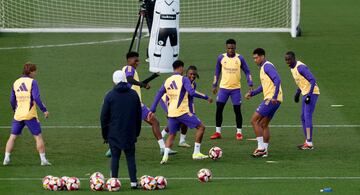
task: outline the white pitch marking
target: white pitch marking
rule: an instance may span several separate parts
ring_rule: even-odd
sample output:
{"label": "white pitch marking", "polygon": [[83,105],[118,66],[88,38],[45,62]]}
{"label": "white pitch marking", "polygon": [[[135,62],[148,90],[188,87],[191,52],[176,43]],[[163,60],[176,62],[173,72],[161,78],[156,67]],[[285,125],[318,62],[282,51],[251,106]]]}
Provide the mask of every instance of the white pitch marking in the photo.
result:
{"label": "white pitch marking", "polygon": [[128,41],[133,39],[131,38],[125,38],[123,39],[119,39],[100,41],[84,42],[74,43],[58,44],[42,45],[28,46],[10,47],[0,47],[0,50],[8,50],[25,49],[35,49],[44,48],[61,47],[75,46],[90,45],[103,44],[117,42]]}
{"label": "white pitch marking", "polygon": [[[100,126],[94,125],[49,125],[47,126],[42,126],[42,128],[51,129],[57,128],[66,129],[100,129]],[[314,127],[321,128],[340,128],[338,127],[345,128],[355,128],[360,127],[360,125],[354,124],[346,124],[338,125],[334,124],[334,125],[329,124],[327,125],[314,125]],[[270,125],[270,127],[279,128],[292,128],[303,127],[300,125]],[[4,125],[5,126],[0,126],[0,129],[10,129],[11,127],[12,126],[8,126]],[[223,126],[221,127],[230,128],[234,128],[237,126]],[[151,128],[151,126],[142,126],[142,128]],[[243,125],[243,127],[253,127],[250,125]],[[215,126],[205,126],[211,128],[215,128]],[[163,128],[167,126],[159,126]]]}
{"label": "white pitch marking", "polygon": [[331,107],[343,107],[345,105],[331,105]]}
{"label": "white pitch marking", "polygon": [[[356,176],[348,177],[344,176],[334,177],[322,177],[318,176],[306,177],[307,176],[301,177],[292,177],[288,176],[280,177],[263,177],[259,176],[257,177],[215,177],[212,179],[217,180],[360,180],[360,176]],[[0,181],[35,181],[42,180],[42,178],[0,178]],[[169,177],[168,180],[197,180],[197,178],[195,177]],[[78,178],[81,180],[87,180],[90,178]],[[127,180],[130,178],[119,178],[119,179],[123,180]]]}
{"label": "white pitch marking", "polygon": [[266,163],[278,163],[278,161],[266,161]]}

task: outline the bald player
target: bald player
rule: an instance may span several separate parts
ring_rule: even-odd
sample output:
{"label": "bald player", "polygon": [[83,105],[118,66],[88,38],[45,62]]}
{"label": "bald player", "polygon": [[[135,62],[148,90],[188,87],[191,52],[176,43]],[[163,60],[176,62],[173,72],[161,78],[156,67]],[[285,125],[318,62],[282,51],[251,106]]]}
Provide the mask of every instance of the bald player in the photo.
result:
{"label": "bald player", "polygon": [[[248,86],[252,89],[253,84],[251,75],[247,64],[243,56],[237,53],[236,52],[236,41],[233,39],[228,39],[226,42],[226,53],[219,55],[218,57],[216,66],[212,92],[215,94],[217,93],[216,110],[216,132],[209,138],[213,139],[217,139],[221,138],[221,128],[223,120],[223,111],[226,103],[229,97],[230,97],[233,105],[233,109],[236,117],[236,124],[237,130],[235,136],[237,140],[243,140],[242,127],[243,120],[241,110],[241,70],[245,73],[247,80]],[[219,92],[217,88],[220,78],[221,73],[221,80],[219,86]]]}
{"label": "bald player", "polygon": [[204,125],[195,114],[191,113],[189,106],[189,96],[191,96],[207,100],[210,104],[212,101],[212,99],[206,95],[197,92],[193,89],[191,85],[191,81],[186,77],[182,76],[184,69],[184,62],[178,60],[173,63],[173,68],[174,72],[172,76],[165,80],[164,84],[162,85],[157,94],[151,108],[151,112],[155,113],[157,105],[164,94],[168,96],[169,100],[168,111],[168,118],[169,136],[166,142],[166,146],[164,154],[160,164],[165,164],[168,160],[168,156],[170,149],[172,146],[177,132],[180,128],[180,125],[183,124],[190,128],[196,128],[197,130],[195,139],[194,150],[192,157],[195,160],[199,160],[204,159],[209,157],[201,153],[200,150],[202,139],[205,129]]}
{"label": "bald player", "polygon": [[301,118],[303,130],[305,138],[304,144],[299,145],[298,148],[302,150],[310,150],[314,148],[312,140],[313,130],[313,125],[312,118],[313,114],[320,91],[315,78],[312,74],[309,69],[305,64],[300,61],[296,61],[295,52],[290,51],[285,54],[285,60],[286,64],[290,67],[291,72],[297,86],[298,86],[294,99],[297,104],[299,102],[300,94],[302,94],[302,107]]}
{"label": "bald player", "polygon": [[45,145],[42,137],[42,133],[40,124],[37,113],[37,105],[44,114],[45,118],[48,118],[49,114],[45,106],[41,101],[39,88],[37,82],[34,78],[35,78],[37,69],[35,64],[29,62],[24,65],[23,71],[23,75],[18,79],[14,83],[11,92],[10,100],[11,106],[14,112],[14,117],[12,123],[12,127],[11,134],[7,142],[5,152],[5,157],[2,165],[8,165],[10,162],[10,155],[13,149],[16,138],[21,134],[24,127],[27,126],[34,138],[36,142],[36,146],[40,156],[41,166],[51,165],[51,163],[46,159],[45,154]]}
{"label": "bald player", "polygon": [[262,92],[264,96],[264,99],[255,112],[252,117],[251,121],[256,137],[258,143],[258,147],[255,150],[252,155],[254,157],[268,157],[268,148],[270,136],[269,124],[275,113],[278,109],[283,99],[281,84],[281,80],[279,75],[276,70],[275,66],[270,62],[266,60],[265,55],[265,50],[261,48],[258,48],[253,51],[253,58],[255,62],[260,68],[260,75],[261,85],[255,90],[248,92],[245,97],[248,99]]}

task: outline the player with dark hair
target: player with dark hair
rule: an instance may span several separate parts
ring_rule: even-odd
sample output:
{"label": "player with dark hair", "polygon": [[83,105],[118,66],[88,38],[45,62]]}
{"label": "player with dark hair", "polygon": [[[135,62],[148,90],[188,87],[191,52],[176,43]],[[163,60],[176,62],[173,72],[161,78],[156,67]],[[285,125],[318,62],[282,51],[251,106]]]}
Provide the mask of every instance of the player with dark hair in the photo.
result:
{"label": "player with dark hair", "polygon": [[14,112],[14,118],[12,123],[12,127],[11,134],[7,142],[5,152],[5,157],[2,165],[8,165],[10,162],[10,155],[13,149],[16,138],[22,133],[22,129],[27,126],[34,138],[36,142],[36,146],[39,153],[42,166],[51,165],[51,163],[46,159],[45,154],[45,145],[42,136],[40,123],[38,118],[36,106],[38,106],[44,114],[45,118],[48,118],[49,114],[45,106],[41,101],[39,88],[37,82],[34,78],[35,78],[37,69],[35,64],[29,62],[24,65],[22,78],[21,77],[14,82],[11,92],[10,100],[11,106]]}
{"label": "player with dark hair", "polygon": [[[130,88],[136,91],[139,97],[141,102],[142,102],[141,95],[141,88],[150,89],[150,86],[148,82],[160,75],[156,73],[155,73],[148,78],[141,82],[139,78],[138,74],[136,70],[139,65],[139,54],[133,51],[126,54],[127,61],[127,65],[122,68],[126,76],[127,82]],[[158,142],[160,149],[161,156],[164,152],[165,148],[165,144],[161,134],[159,122],[154,114],[151,113],[149,109],[145,104],[141,103],[142,109],[142,119],[152,127],[152,130],[154,135]],[[111,156],[110,150],[106,151],[106,156]],[[170,154],[174,154],[178,152],[172,150],[171,149]]]}
{"label": "player with dark hair", "polygon": [[151,112],[155,113],[157,105],[164,94],[165,94],[169,97],[168,116],[169,137],[167,138],[165,151],[162,159],[160,163],[163,164],[167,163],[168,159],[168,155],[171,148],[177,132],[180,128],[180,125],[183,124],[190,128],[196,128],[197,130],[195,140],[194,151],[192,157],[195,160],[199,160],[204,159],[209,157],[201,153],[200,150],[202,139],[205,129],[205,127],[195,114],[191,114],[189,106],[189,100],[188,96],[192,96],[207,100],[210,104],[212,101],[212,99],[205,95],[195,91],[192,87],[190,80],[186,77],[182,76],[184,69],[184,62],[178,60],[173,63],[174,74],[167,79],[166,79],[164,83],[159,90],[156,96],[151,108]]}
{"label": "player with dark hair", "polygon": [[248,99],[262,92],[263,92],[264,96],[264,100],[259,106],[256,111],[253,115],[251,121],[256,137],[258,144],[258,146],[253,153],[253,157],[268,157],[268,148],[270,136],[269,124],[275,113],[278,109],[283,99],[283,96],[281,86],[281,80],[279,75],[276,70],[275,66],[270,62],[266,60],[265,55],[265,50],[261,48],[258,48],[253,51],[253,58],[255,62],[260,68],[260,75],[261,85],[255,90],[248,92],[245,97]]}
{"label": "player with dark hair", "polygon": [[243,120],[241,110],[241,70],[245,73],[247,80],[248,86],[252,89],[253,84],[251,74],[247,64],[245,60],[241,55],[236,53],[236,41],[233,39],[228,39],[226,42],[226,53],[222,54],[218,56],[217,61],[212,91],[215,95],[219,89],[217,89],[220,78],[220,72],[221,74],[221,79],[219,87],[220,87],[217,97],[216,112],[216,131],[211,137],[211,139],[217,139],[221,138],[221,129],[223,118],[223,111],[226,103],[229,97],[231,97],[236,118],[236,128],[237,126],[236,139],[239,140],[243,140],[242,130],[242,126]]}
{"label": "player with dark hair", "polygon": [[303,130],[305,137],[305,143],[298,146],[299,149],[304,150],[309,150],[313,149],[312,137],[313,133],[313,128],[312,117],[320,91],[315,78],[310,71],[306,65],[300,61],[296,61],[295,52],[290,51],[285,54],[285,60],[286,64],[290,67],[292,75],[298,87],[294,99],[298,104],[301,93],[303,95],[302,100],[302,107],[301,118]]}
{"label": "player with dark hair", "polygon": [[[200,78],[199,77],[197,70],[197,67],[193,65],[192,65],[187,68],[186,74],[189,79],[194,90],[196,90],[196,81],[195,83],[196,78]],[[180,138],[178,146],[181,147],[191,147],[191,145],[187,144],[186,141],[186,135],[188,128],[186,125],[182,124],[181,123],[180,130]],[[167,114],[168,112],[168,110],[169,98],[165,95],[164,94],[160,101],[160,104],[163,109]],[[189,105],[190,111],[191,113],[195,114],[194,100],[193,96],[188,96],[189,101]],[[162,136],[165,137],[165,135],[167,135],[169,131],[169,129],[167,126],[162,132]]]}

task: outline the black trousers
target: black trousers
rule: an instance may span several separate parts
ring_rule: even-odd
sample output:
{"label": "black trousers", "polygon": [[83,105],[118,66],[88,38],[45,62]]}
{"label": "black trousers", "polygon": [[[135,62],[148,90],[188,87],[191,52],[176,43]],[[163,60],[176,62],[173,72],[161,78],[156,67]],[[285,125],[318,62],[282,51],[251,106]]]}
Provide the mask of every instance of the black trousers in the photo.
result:
{"label": "black trousers", "polygon": [[127,162],[128,167],[128,171],[131,183],[132,182],[137,182],[136,172],[137,172],[136,168],[135,155],[135,144],[131,146],[127,149],[120,149],[116,147],[110,145],[111,153],[111,177],[116,178],[118,178],[119,164],[120,157],[121,155],[121,151],[123,150],[125,154]]}

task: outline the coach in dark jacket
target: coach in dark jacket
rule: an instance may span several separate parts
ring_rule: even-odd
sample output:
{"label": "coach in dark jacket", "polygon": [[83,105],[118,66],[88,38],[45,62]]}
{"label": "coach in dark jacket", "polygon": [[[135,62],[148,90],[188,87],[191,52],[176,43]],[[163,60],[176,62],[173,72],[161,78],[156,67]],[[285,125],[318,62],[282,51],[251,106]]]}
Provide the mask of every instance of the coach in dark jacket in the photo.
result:
{"label": "coach in dark jacket", "polygon": [[135,144],[140,133],[141,127],[141,105],[140,100],[136,92],[128,87],[124,72],[120,71],[115,71],[113,75],[113,80],[116,85],[105,97],[100,118],[101,122],[102,134],[104,141],[109,143],[112,155],[111,162],[111,177],[118,178],[119,161],[122,149],[125,152],[131,184],[131,187],[135,188],[137,184],[135,156]]}

